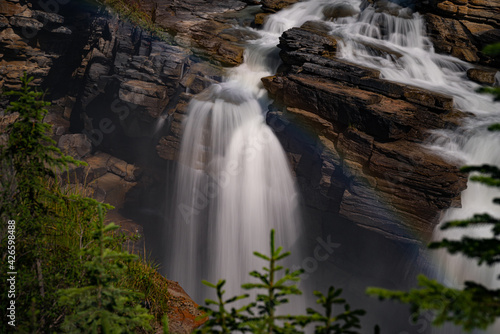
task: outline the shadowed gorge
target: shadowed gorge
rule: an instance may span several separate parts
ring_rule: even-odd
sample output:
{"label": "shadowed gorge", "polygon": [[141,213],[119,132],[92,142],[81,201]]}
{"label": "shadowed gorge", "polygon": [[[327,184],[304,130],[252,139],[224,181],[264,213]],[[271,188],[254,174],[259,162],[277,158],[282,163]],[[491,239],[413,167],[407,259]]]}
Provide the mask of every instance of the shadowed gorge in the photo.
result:
{"label": "shadowed gorge", "polygon": [[[490,95],[476,92],[482,85],[499,85],[498,59],[481,51],[486,45],[500,40],[499,2],[495,0],[465,1],[307,0],[217,1],[213,0],[79,1],[60,2],[4,0],[0,5],[0,88],[18,89],[23,71],[35,77],[33,85],[47,90],[46,98],[53,103],[45,120],[54,126],[51,136],[65,153],[87,162],[89,166],[72,166],[64,175],[66,188],[85,185],[94,198],[116,206],[110,216],[126,231],[138,233],[144,238],[130,245],[135,252],[146,252],[161,264],[159,273],[183,286],[172,285],[172,294],[186,298],[189,308],[176,303],[171,325],[173,332],[188,333],[197,325],[195,303],[214,296],[200,281],[226,279],[227,296],[243,293],[239,287],[261,263],[254,259],[251,252],[267,250],[270,228],[276,229],[276,242],[292,253],[286,266],[306,270],[300,287],[308,296],[331,285],[342,289],[353,307],[366,309],[362,334],[379,324],[385,333],[461,333],[457,328],[431,329],[429,318],[413,325],[407,305],[380,302],[365,295],[367,285],[401,290],[414,287],[416,274],[425,273],[455,287],[470,278],[497,287],[497,269],[483,268],[440,251],[429,252],[425,245],[431,240],[469,235],[489,236],[488,231],[480,228],[453,235],[436,229],[444,221],[469,218],[474,212],[500,213],[491,203],[498,191],[468,181],[468,175],[459,171],[462,165],[500,164],[499,137],[486,129],[499,121],[500,103]],[[4,112],[10,98],[1,95],[0,144],[7,141],[6,127],[16,118]],[[295,298],[289,311],[296,314],[312,304],[312,298]]]}

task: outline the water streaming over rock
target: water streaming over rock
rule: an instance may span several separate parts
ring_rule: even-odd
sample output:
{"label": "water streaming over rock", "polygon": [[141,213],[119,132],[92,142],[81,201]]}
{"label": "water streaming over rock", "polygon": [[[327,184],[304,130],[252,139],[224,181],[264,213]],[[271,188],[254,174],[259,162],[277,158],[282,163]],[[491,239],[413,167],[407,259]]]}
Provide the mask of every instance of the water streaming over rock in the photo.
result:
{"label": "water streaming over rock", "polygon": [[[326,21],[333,35],[339,37],[338,56],[352,62],[380,70],[382,78],[421,87],[453,96],[456,108],[476,114],[456,131],[436,131],[427,147],[462,164],[475,164],[488,163],[500,165],[500,144],[498,136],[487,131],[487,125],[500,120],[496,113],[500,107],[491,97],[474,92],[480,85],[467,80],[465,71],[472,65],[449,56],[436,54],[426,33],[423,18],[411,9],[411,3],[379,1],[374,5],[364,1],[324,0],[313,0],[298,3],[269,17],[262,30],[257,32],[261,37],[250,42],[245,54],[245,63],[230,71],[226,83],[212,86],[209,90],[194,98],[190,105],[181,150],[175,230],[170,239],[175,266],[169,275],[178,280],[197,298],[204,296],[199,289],[199,279],[225,277],[240,283],[248,271],[257,265],[249,254],[254,250],[266,249],[269,228],[273,227],[278,230],[279,243],[290,249],[297,235],[299,220],[296,205],[296,192],[284,154],[276,138],[264,122],[261,108],[269,103],[267,95],[260,82],[261,77],[274,74],[279,64],[276,47],[280,35],[286,30],[312,20]],[[456,278],[451,284],[459,285],[465,278],[482,281],[489,285],[495,281],[495,271],[486,270],[457,257],[452,260],[442,252],[437,259],[443,279]],[[500,215],[491,201],[494,191],[471,183],[462,196],[463,208],[448,210],[444,220],[469,217],[472,213],[485,211]],[[467,234],[488,235],[487,231],[477,229],[462,231]],[[436,238],[440,238],[442,232],[436,230]],[[235,284],[228,290],[237,291]]]}
{"label": "water streaming over rock", "polygon": [[[248,280],[248,271],[260,269],[263,263],[252,255],[255,250],[266,252],[269,246],[269,232],[272,227],[276,230],[276,243],[291,250],[299,235],[300,221],[297,193],[286,156],[277,138],[264,121],[264,109],[270,102],[260,81],[261,77],[275,73],[279,62],[275,47],[280,34],[263,31],[259,39],[246,50],[244,64],[230,71],[226,82],[214,85],[194,98],[190,103],[181,146],[175,210],[175,223],[169,237],[171,260],[170,276],[180,282],[195,299],[200,300],[208,296],[206,289],[201,285],[201,279],[215,281],[221,278],[227,278],[226,290],[228,296],[241,293],[240,284]],[[300,254],[300,249],[294,249],[294,256]]]}
{"label": "water streaming over rock", "polygon": [[[485,163],[500,166],[500,137],[486,130],[489,124],[500,121],[499,113],[500,104],[494,102],[491,96],[480,94],[476,92],[479,85],[467,79],[466,72],[470,64],[449,56],[436,54],[432,45],[425,33],[424,21],[421,16],[393,3],[380,1],[381,6],[368,5],[358,17],[340,18],[331,23],[333,35],[341,37],[339,56],[349,61],[380,70],[382,78],[416,86],[453,96],[455,108],[472,113],[476,116],[466,120],[460,129],[452,131],[444,130],[436,131],[427,146],[458,164],[477,165]],[[461,287],[465,280],[477,281],[491,287],[498,287],[499,268],[478,267],[475,261],[469,260],[460,255],[451,256],[445,251],[433,252],[438,278],[451,286]],[[498,196],[498,191],[475,183],[469,183],[468,188],[462,194],[462,208],[449,210],[444,214],[443,222],[455,219],[467,219],[475,213],[487,212],[499,216],[500,208],[492,203],[493,196]],[[491,236],[490,230],[483,228],[469,228],[465,230],[443,231],[437,228],[434,234],[434,239],[439,240],[445,237],[451,239],[459,239],[464,235],[479,237]],[[461,333],[461,330],[448,326],[448,328],[432,330],[437,333]],[[491,333],[497,333],[500,329],[499,325],[491,329]]]}

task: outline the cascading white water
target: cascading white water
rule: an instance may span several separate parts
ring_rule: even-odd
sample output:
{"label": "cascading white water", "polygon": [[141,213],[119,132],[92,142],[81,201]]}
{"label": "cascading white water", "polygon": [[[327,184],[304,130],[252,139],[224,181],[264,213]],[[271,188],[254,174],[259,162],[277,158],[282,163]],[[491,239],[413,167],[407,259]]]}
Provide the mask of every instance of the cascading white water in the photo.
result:
{"label": "cascading white water", "polygon": [[[286,156],[272,130],[265,124],[262,108],[270,103],[260,81],[262,77],[273,74],[279,64],[276,45],[283,29],[289,26],[258,31],[261,37],[248,46],[244,64],[229,71],[227,82],[213,86],[193,99],[189,106],[180,152],[174,224],[169,234],[169,276],[180,281],[191,296],[200,301],[208,294],[201,284],[202,279],[213,281],[223,278],[227,279],[226,288],[227,296],[241,294],[240,284],[248,280],[248,272],[262,267],[262,261],[252,255],[254,251],[267,252],[269,245],[269,232],[272,227],[276,230],[276,243],[291,251],[297,238],[300,225],[297,194]],[[299,25],[307,20],[310,8],[299,5],[297,20],[287,22],[290,26]],[[293,249],[293,256],[300,257],[300,249]],[[284,15],[286,10],[276,16]]]}
{"label": "cascading white water", "polygon": [[175,223],[168,237],[170,272],[171,277],[182,282],[188,292],[194,297],[203,298],[198,290],[202,279],[209,279],[207,271],[212,265],[208,250],[213,246],[210,238],[213,233],[212,221],[217,218],[217,202],[221,185],[225,185],[221,172],[224,164],[224,158],[229,146],[229,139],[234,131],[248,120],[260,117],[260,107],[251,94],[235,89],[232,85],[214,85],[191,101],[189,109],[189,117],[185,125],[184,136],[181,144],[178,170],[175,212]]}
{"label": "cascading white water", "polygon": [[[235,291],[242,282],[248,281],[248,272],[262,268],[262,261],[252,255],[255,250],[267,251],[269,247],[269,229],[274,228],[277,232],[277,244],[292,249],[293,243],[297,237],[300,220],[298,214],[296,192],[290,172],[288,162],[279,142],[272,131],[264,122],[261,116],[248,121],[236,130],[231,139],[223,170],[228,176],[226,185],[222,186],[214,230],[214,263],[211,277],[228,277],[231,281],[228,286],[229,291]],[[295,248],[294,253],[299,252]]]}
{"label": "cascading white water", "polygon": [[169,233],[169,275],[174,279],[181,281],[186,290],[198,301],[207,296],[200,279],[215,281],[220,278],[228,278],[227,289],[228,296],[241,292],[238,286],[244,281],[249,271],[261,268],[262,263],[251,254],[256,250],[267,251],[270,228],[276,229],[276,243],[291,251],[295,259],[300,258],[300,247],[292,248],[298,234],[300,219],[297,207],[297,194],[291,175],[286,157],[276,137],[266,124],[262,115],[263,110],[270,102],[260,80],[263,76],[274,75],[280,63],[276,46],[283,31],[301,25],[307,21],[323,19],[322,9],[330,0],[312,0],[307,2],[298,3],[269,17],[262,30],[254,31],[261,37],[250,42],[245,52],[243,64],[228,71],[227,82],[213,86],[193,99],[190,104],[180,151],[180,164],[177,179],[177,190],[173,228]]}
{"label": "cascading white water", "polygon": [[[480,165],[484,163],[500,166],[500,136],[487,131],[487,126],[500,121],[500,103],[494,102],[491,96],[480,94],[476,92],[479,85],[467,79],[466,71],[471,65],[455,58],[435,53],[432,44],[426,36],[423,19],[418,13],[414,13],[389,2],[380,2],[385,8],[384,13],[378,5],[367,5],[358,17],[339,18],[330,23],[333,35],[341,37],[341,41],[338,56],[352,62],[380,70],[383,78],[416,86],[453,96],[455,108],[473,113],[475,117],[468,119],[460,129],[452,131],[443,130],[434,132],[432,140],[428,143],[428,147],[459,164]],[[478,267],[477,262],[467,259],[460,255],[451,256],[445,251],[434,252],[437,274],[443,282],[452,286],[461,287],[464,281],[471,280],[482,283],[490,287],[496,287],[500,285],[497,278],[500,273],[500,267]],[[462,194],[462,209],[448,209],[442,221],[470,218],[474,213],[486,212],[500,217],[500,207],[492,203],[493,196],[498,196],[498,190],[470,182],[468,188]],[[449,239],[459,239],[464,235],[479,237],[490,237],[491,233],[488,228],[469,228],[464,230],[440,231],[439,225],[434,234],[434,239],[439,240],[445,237]],[[460,329],[449,327],[442,329],[432,329],[437,333],[461,333]],[[490,329],[490,333],[498,333],[500,329],[498,323]]]}
{"label": "cascading white water", "polygon": [[[322,20],[330,26],[332,34],[339,37],[338,56],[352,62],[380,70],[382,78],[421,87],[453,96],[457,109],[474,113],[476,117],[472,118],[456,131],[436,131],[428,147],[451,159],[460,159],[462,164],[475,164],[488,163],[500,165],[500,145],[498,136],[486,131],[487,125],[500,120],[495,114],[500,105],[493,102],[490,96],[474,93],[479,85],[467,80],[465,72],[471,65],[455,58],[435,53],[431,42],[425,34],[425,27],[422,17],[411,10],[388,1],[378,1],[373,5],[365,1],[325,0],[312,0],[298,3],[269,17],[262,30],[256,31],[261,37],[250,42],[245,54],[244,64],[229,71],[226,83],[212,86],[209,90],[194,98],[190,105],[182,143],[178,181],[175,227],[170,238],[172,256],[169,275],[174,279],[180,280],[188,292],[199,300],[206,295],[200,290],[200,279],[207,278],[212,281],[222,277],[234,282],[228,289],[228,296],[238,292],[238,286],[250,270],[261,265],[252,259],[251,252],[255,250],[266,250],[269,230],[274,227],[278,232],[278,243],[289,249],[295,238],[299,224],[296,206],[295,190],[284,154],[276,139],[263,120],[261,108],[270,103],[260,81],[262,77],[274,74],[279,64],[276,45],[281,34],[286,30],[312,20]],[[471,184],[463,194],[463,208],[448,210],[444,220],[470,217],[471,213],[484,211],[499,215],[500,213],[491,202],[492,191],[481,186]],[[443,269],[443,278],[457,277],[456,281],[447,283],[459,284],[466,278],[493,284],[496,274],[483,268],[472,270],[467,266],[474,265],[456,256],[452,261],[445,252],[437,257],[437,266]],[[331,13],[341,7],[344,14],[326,18],[325,13]],[[486,235],[487,231],[476,229],[461,233]],[[476,272],[475,277],[466,277],[471,272]],[[441,238],[440,232],[436,230],[436,238]]]}

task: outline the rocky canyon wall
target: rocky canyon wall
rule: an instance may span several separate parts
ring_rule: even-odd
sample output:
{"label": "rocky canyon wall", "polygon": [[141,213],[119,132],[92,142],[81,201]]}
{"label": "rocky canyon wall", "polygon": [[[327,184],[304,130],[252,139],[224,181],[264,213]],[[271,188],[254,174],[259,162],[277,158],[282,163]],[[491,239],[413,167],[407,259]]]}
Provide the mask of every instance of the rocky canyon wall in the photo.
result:
{"label": "rocky canyon wall", "polygon": [[[0,87],[6,89],[17,88],[23,70],[36,77],[35,84],[47,89],[53,103],[48,118],[54,126],[54,136],[60,147],[89,162],[89,167],[76,173],[92,184],[101,198],[122,207],[128,191],[140,183],[144,189],[158,184],[157,174],[141,172],[135,153],[146,151],[156,158],[171,161],[176,159],[187,105],[192,95],[223,79],[224,67],[240,64],[243,59],[245,41],[256,38],[255,34],[235,27],[260,23],[269,15],[297,1],[262,1],[262,9],[254,9],[248,14],[234,14],[246,7],[244,2],[200,1],[143,1],[141,10],[154,16],[154,22],[166,32],[157,37],[92,2],[60,2],[38,1],[6,0],[0,4]],[[414,241],[429,236],[443,209],[460,205],[460,192],[466,187],[466,177],[459,172],[455,164],[447,162],[421,147],[431,129],[456,128],[464,115],[453,108],[451,98],[429,91],[380,79],[378,71],[336,59],[337,40],[325,33],[320,23],[309,23],[284,33],[279,44],[284,65],[276,76],[264,78],[262,82],[276,102],[267,118],[282,141],[309,207],[342,215],[352,221],[391,237]],[[498,1],[436,1],[421,4],[419,9],[425,16],[427,28],[437,50],[483,66],[469,71],[472,79],[491,84],[498,65],[495,60],[481,53],[482,46],[498,38]],[[419,236],[408,234],[407,228],[418,231]]]}
{"label": "rocky canyon wall", "polygon": [[453,108],[451,97],[402,84],[381,79],[378,71],[343,61],[335,57],[336,40],[316,29],[316,25],[307,24],[301,28],[294,28],[285,32],[280,40],[281,56],[286,67],[276,76],[261,79],[280,107],[268,114],[268,120],[282,139],[285,148],[288,152],[300,184],[306,193],[304,197],[307,205],[340,214],[357,223],[396,238],[415,238],[408,230],[427,237],[439,218],[442,210],[460,203],[459,197],[466,184],[466,177],[458,172],[457,167],[428,151],[421,145],[431,129],[456,127],[463,114]]}

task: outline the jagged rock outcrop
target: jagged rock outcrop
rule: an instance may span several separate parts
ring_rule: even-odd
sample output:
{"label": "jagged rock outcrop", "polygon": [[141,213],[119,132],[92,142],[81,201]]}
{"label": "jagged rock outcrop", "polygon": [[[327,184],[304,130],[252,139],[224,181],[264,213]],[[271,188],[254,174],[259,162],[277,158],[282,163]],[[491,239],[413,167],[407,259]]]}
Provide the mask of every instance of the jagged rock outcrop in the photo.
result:
{"label": "jagged rock outcrop", "polygon": [[300,1],[301,0],[261,0],[262,7],[263,11],[268,12],[276,12],[293,4]]}
{"label": "jagged rock outcrop", "polygon": [[[222,71],[216,64],[236,65],[242,61],[243,48],[239,43],[253,36],[243,33],[231,25],[231,18],[225,20],[219,16],[226,12],[243,8],[246,3],[238,2],[227,3],[199,1],[195,0],[183,2],[165,0],[155,6],[153,1],[144,1],[142,11],[154,10],[156,23],[174,34],[179,46],[154,38],[147,32],[110,14],[84,11],[75,4],[60,6],[60,13],[45,13],[34,1],[22,5],[17,1],[10,0],[2,4],[0,13],[3,23],[0,27],[2,53],[0,63],[0,87],[15,88],[23,71],[36,77],[35,84],[48,88],[56,104],[65,109],[63,119],[71,122],[71,132],[83,132],[91,141],[95,149],[114,146],[123,135],[134,138],[151,136],[158,130],[158,123],[177,126],[183,116],[175,115],[180,94],[188,89],[193,94],[221,79]],[[196,66],[201,61],[193,53],[212,59],[216,65]],[[178,141],[178,135],[175,131],[166,136]],[[32,31],[33,36],[26,36],[25,29]]]}
{"label": "jagged rock outcrop", "polygon": [[245,37],[240,36],[235,30],[230,19],[223,17],[225,13],[243,9],[247,4],[240,1],[213,1],[191,0],[187,1],[169,0],[147,0],[140,3],[145,12],[155,13],[155,23],[172,34],[176,43],[181,46],[191,49],[197,54],[224,65],[234,66],[240,64],[243,60],[244,48],[239,44],[244,41]]}
{"label": "jagged rock outcrop", "polygon": [[[87,191],[90,196],[116,206],[107,218],[121,224],[124,231],[142,234],[141,225],[123,216],[121,211],[128,205],[129,195],[143,179],[143,175],[138,167],[141,163],[132,147],[140,140],[150,142],[150,154],[156,155],[155,146],[160,140],[159,153],[168,159],[174,159],[177,153],[184,110],[190,96],[221,80],[223,71],[222,65],[235,65],[242,61],[243,47],[238,43],[252,37],[231,26],[231,18],[224,20],[219,15],[225,12],[243,8],[246,4],[239,2],[224,3],[216,1],[212,4],[202,1],[164,1],[168,5],[158,7],[157,19],[173,25],[163,24],[175,37],[164,35],[159,38],[99,6],[87,6],[81,2],[58,2],[56,7],[46,8],[45,2],[7,0],[0,2],[0,89],[17,89],[21,83],[19,79],[23,72],[35,77],[33,85],[49,90],[46,98],[52,102],[45,120],[53,125],[52,137],[64,152],[87,162],[88,166],[72,167],[61,176],[67,190]],[[180,294],[170,317],[173,332],[189,332],[200,323],[196,306],[175,282],[172,288]],[[17,116],[3,114],[9,100],[3,95],[0,99],[0,144],[6,141],[5,129]],[[158,179],[164,178],[162,172],[144,177],[148,181],[159,185]],[[143,250],[143,246],[131,245],[131,249]]]}
{"label": "jagged rock outcrop", "polygon": [[183,334],[187,334],[192,333],[192,329],[198,327],[209,319],[201,317],[203,314],[198,308],[198,306],[181,287],[178,282],[167,280],[168,284],[168,290],[170,298],[169,302],[170,306],[168,313],[169,319],[169,329],[170,333]]}
{"label": "jagged rock outcrop", "polygon": [[422,236],[428,236],[439,219],[442,210],[459,204],[460,192],[466,187],[466,177],[460,173],[455,165],[426,150],[422,145],[430,129],[452,128],[457,126],[463,114],[453,108],[451,97],[423,89],[381,79],[378,71],[335,58],[336,41],[333,37],[314,29],[314,25],[307,24],[302,28],[293,28],[285,32],[280,39],[281,56],[286,65],[285,69],[275,76],[262,79],[263,83],[280,107],[268,114],[268,123],[275,129],[291,159],[295,173],[305,195],[304,199],[307,205],[325,211],[338,213],[359,224],[396,238],[415,240],[415,236],[409,230],[416,231]]}
{"label": "jagged rock outcrop", "polygon": [[498,60],[484,54],[480,51],[487,45],[500,40],[500,1],[496,0],[432,0],[429,5],[421,5],[420,10],[426,12],[425,17],[428,33],[432,40],[437,51],[441,53],[447,53],[464,60],[470,62],[493,66],[498,66]]}

